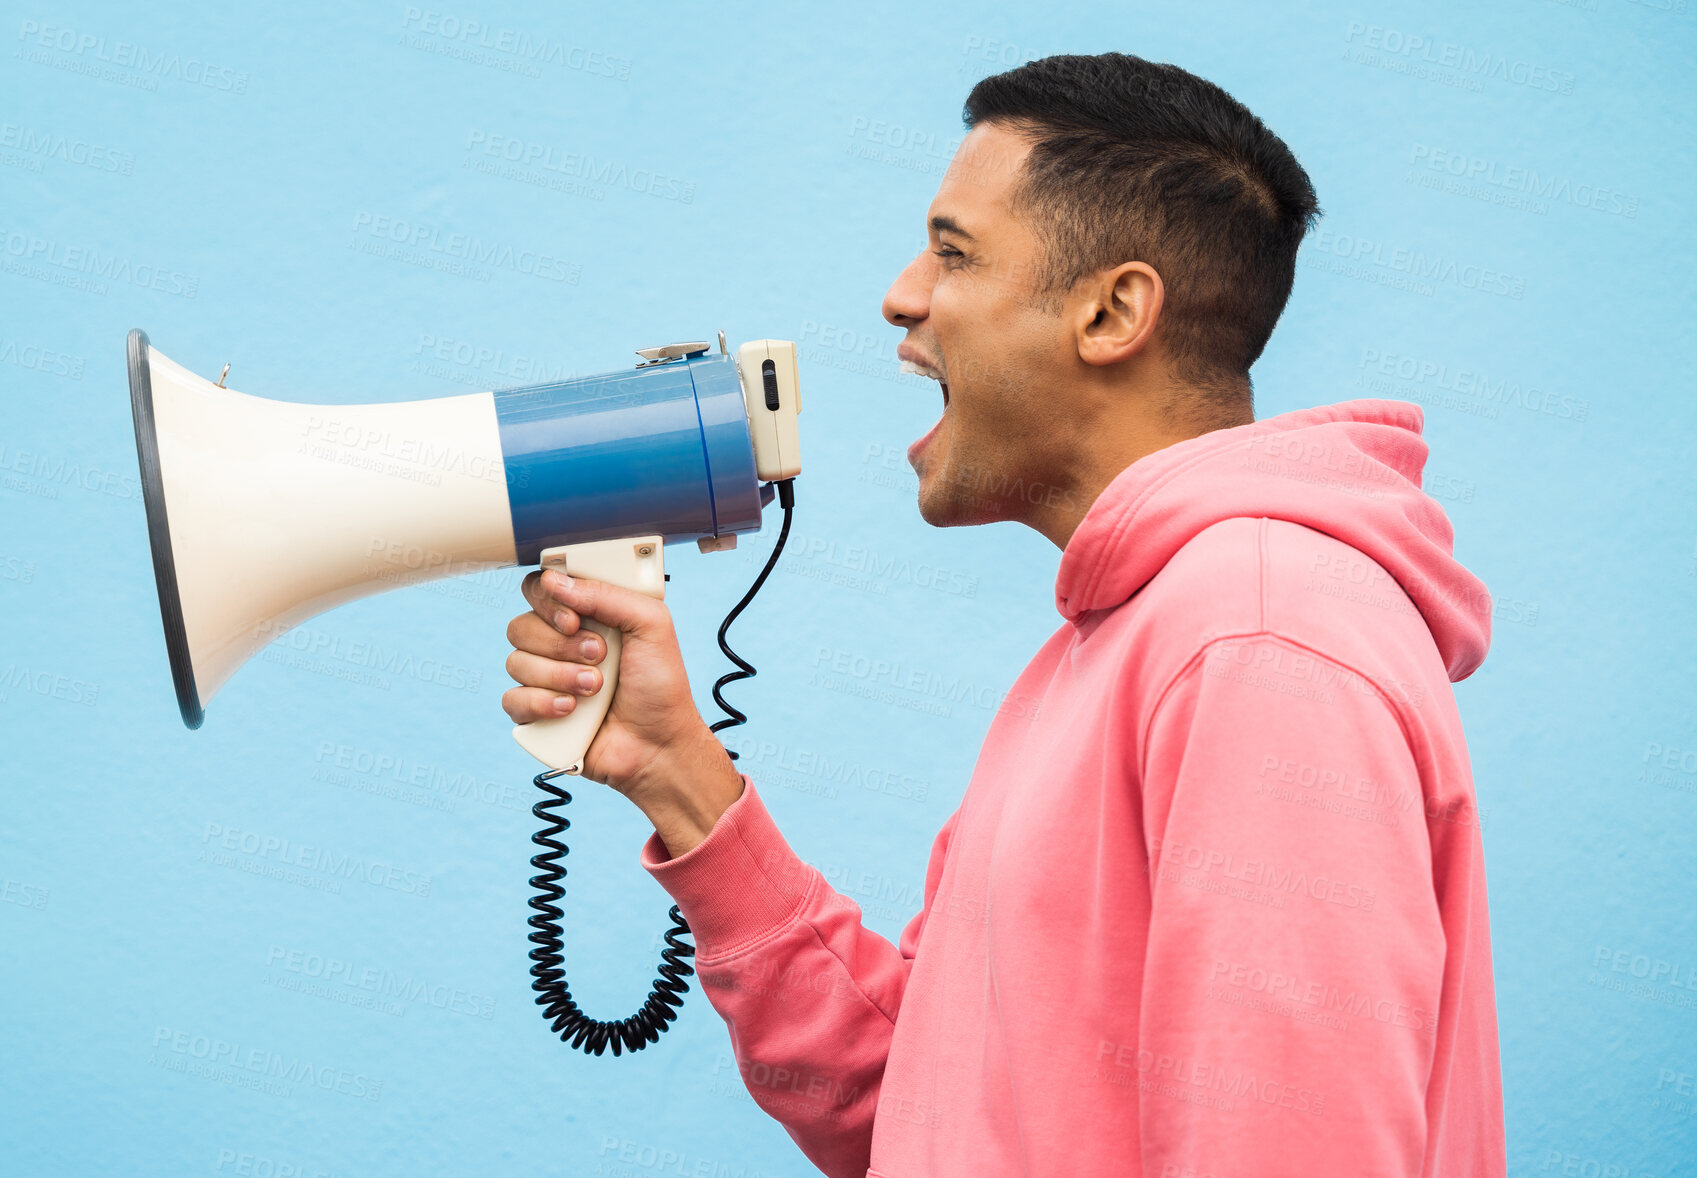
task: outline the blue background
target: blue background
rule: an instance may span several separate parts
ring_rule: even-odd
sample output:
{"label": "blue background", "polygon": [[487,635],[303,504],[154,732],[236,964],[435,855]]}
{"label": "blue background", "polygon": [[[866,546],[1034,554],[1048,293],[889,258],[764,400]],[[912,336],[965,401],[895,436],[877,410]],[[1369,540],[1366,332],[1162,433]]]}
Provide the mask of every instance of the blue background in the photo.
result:
{"label": "blue background", "polygon": [[[1023,5],[463,5],[153,6],[33,3],[6,19],[0,81],[0,604],[4,778],[0,816],[0,1168],[15,1174],[659,1174],[666,1165],[748,1176],[811,1173],[789,1138],[744,1095],[721,1022],[697,991],[664,1043],[635,1057],[587,1059],[550,1038],[529,1000],[525,935],[532,771],[498,707],[517,570],[387,594],[315,619],[306,631],[337,654],[304,661],[286,639],[238,673],[194,734],[181,728],[170,690],[137,484],[121,344],[133,325],[187,367],[263,397],[340,402],[406,400],[626,367],[635,348],[682,338],[786,336],[800,342],[805,406],[795,550],[733,635],[762,674],[732,690],[753,719],[735,743],[792,843],[892,937],[917,908],[930,839],[962,793],[997,697],[1054,627],[1055,548],[1014,524],[937,532],[918,520],[903,450],[938,414],[935,386],[899,375],[881,294],[914,253],[972,81],[1035,56],[1116,49],[1177,63],[1224,86],[1283,136],[1311,173],[1327,216],[1304,248],[1294,296],[1255,375],[1258,415],[1370,395],[1421,402],[1432,447],[1428,485],[1455,520],[1458,552],[1498,597],[1495,645],[1482,671],[1458,687],[1484,819],[1512,1172],[1671,1175],[1697,1155],[1697,706],[1693,697],[1697,539],[1693,470],[1692,11],[1684,0],[1302,6],[1300,13],[1246,3]],[[667,899],[636,864],[646,824],[623,800],[591,787],[575,803],[568,955],[577,994],[593,1010],[622,1013],[646,991]],[[672,602],[700,703],[724,667],[712,634],[771,544],[771,526],[729,556],[671,549]],[[275,857],[218,850],[227,831],[391,863],[404,886],[255,874]],[[211,1039],[331,1070],[347,1090],[253,1088],[181,1069]],[[330,959],[418,994],[363,1007],[304,988]],[[967,685],[952,704],[828,671],[864,658]],[[456,233],[554,261],[466,267],[442,244]],[[353,643],[454,667],[458,688],[369,665]],[[1417,252],[1455,270],[1411,281],[1401,260]],[[507,144],[547,153],[553,167],[511,165]],[[103,279],[78,268],[79,248],[122,271]],[[435,241],[403,251],[378,225]]]}

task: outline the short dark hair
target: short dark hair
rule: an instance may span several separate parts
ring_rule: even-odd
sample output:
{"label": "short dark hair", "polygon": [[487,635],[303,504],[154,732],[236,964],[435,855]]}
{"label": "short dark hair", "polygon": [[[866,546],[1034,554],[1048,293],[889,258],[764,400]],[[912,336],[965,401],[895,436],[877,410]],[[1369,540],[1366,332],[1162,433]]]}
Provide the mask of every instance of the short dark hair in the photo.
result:
{"label": "short dark hair", "polygon": [[1012,199],[1016,210],[1030,214],[1045,255],[1035,287],[1048,301],[1090,274],[1134,259],[1146,262],[1161,275],[1166,292],[1159,333],[1179,379],[1207,390],[1242,390],[1282,311],[1293,287],[1297,247],[1322,212],[1310,179],[1285,143],[1225,90],[1176,66],[1113,53],[1049,56],[977,82],[964,104],[963,119],[968,128],[991,122],[1020,134],[1032,146]]}

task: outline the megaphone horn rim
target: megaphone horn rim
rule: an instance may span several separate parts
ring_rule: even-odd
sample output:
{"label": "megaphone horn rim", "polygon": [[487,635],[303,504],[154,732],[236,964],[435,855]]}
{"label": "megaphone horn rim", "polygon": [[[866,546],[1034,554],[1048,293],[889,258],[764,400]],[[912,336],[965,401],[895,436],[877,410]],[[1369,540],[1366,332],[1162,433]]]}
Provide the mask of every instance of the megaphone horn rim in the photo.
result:
{"label": "megaphone horn rim", "polygon": [[160,609],[174,687],[182,718],[188,729],[198,729],[205,717],[195,680],[171,542],[155,423],[149,356],[150,341],[144,331],[136,327],[128,334],[127,349],[131,403],[146,518]]}

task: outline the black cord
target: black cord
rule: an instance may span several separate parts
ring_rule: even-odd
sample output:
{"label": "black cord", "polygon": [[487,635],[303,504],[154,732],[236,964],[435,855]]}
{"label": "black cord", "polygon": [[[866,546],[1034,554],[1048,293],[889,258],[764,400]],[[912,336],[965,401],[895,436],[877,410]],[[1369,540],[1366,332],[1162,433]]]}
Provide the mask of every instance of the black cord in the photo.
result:
{"label": "black cord", "polygon": [[[694,971],[684,960],[695,956],[695,947],[681,938],[691,932],[676,904],[667,913],[673,923],[664,936],[667,943],[653,988],[637,1013],[623,1020],[596,1020],[587,1016],[572,998],[563,970],[561,911],[557,902],[564,897],[562,860],[570,850],[559,838],[571,825],[560,809],[571,802],[571,794],[552,781],[566,771],[558,769],[537,774],[532,783],[549,796],[534,806],[532,813],[548,825],[531,837],[545,851],[531,858],[530,863],[541,872],[528,881],[537,893],[527,901],[536,914],[529,916],[533,987],[550,1029],[571,1047],[599,1056],[610,1046],[615,1057],[623,1050],[634,1052],[654,1043],[676,1018]],[[718,631],[718,647],[741,669],[721,677],[713,686],[713,699],[730,715],[710,727],[712,732],[746,722],[746,716],[723,699],[720,689],[729,683],[756,675],[756,669],[730,649],[725,638],[729,626],[752,600],[776,564],[789,534],[794,501],[793,479],[776,483],[783,512],[782,526],[770,557],[749,590],[725,618]],[[733,762],[738,754],[727,749]]]}
{"label": "black cord", "polygon": [[[757,675],[756,669],[728,646],[726,636],[729,627],[758,592],[773,569],[785,545],[790,529],[794,503],[793,478],[776,483],[779,500],[783,513],[782,525],[768,560],[746,594],[727,615],[718,630],[717,639],[720,649],[739,669],[723,676],[714,683],[712,694],[715,701],[728,716],[710,726],[710,731],[716,732],[745,723],[747,716],[724,699],[720,689],[731,683]],[[739,757],[735,751],[726,750],[733,762]]]}
{"label": "black cord", "polygon": [[527,902],[537,912],[527,920],[534,930],[527,938],[538,947],[530,950],[532,987],[552,1031],[572,1047],[600,1056],[609,1045],[616,1057],[624,1048],[634,1052],[655,1041],[676,1017],[694,968],[683,962],[696,954],[693,946],[679,938],[690,931],[675,904],[669,911],[674,926],[668,930],[658,978],[641,1009],[629,1018],[613,1021],[593,1020],[580,1009],[571,995],[563,971],[561,911],[556,902],[566,894],[559,882],[567,874],[559,862],[570,850],[557,838],[571,826],[569,820],[556,811],[571,801],[571,794],[550,780],[566,771],[562,769],[537,774],[533,784],[551,796],[533,807],[533,815],[550,824],[533,835],[532,841],[548,850],[531,858],[530,863],[542,872],[528,881],[539,892]]}

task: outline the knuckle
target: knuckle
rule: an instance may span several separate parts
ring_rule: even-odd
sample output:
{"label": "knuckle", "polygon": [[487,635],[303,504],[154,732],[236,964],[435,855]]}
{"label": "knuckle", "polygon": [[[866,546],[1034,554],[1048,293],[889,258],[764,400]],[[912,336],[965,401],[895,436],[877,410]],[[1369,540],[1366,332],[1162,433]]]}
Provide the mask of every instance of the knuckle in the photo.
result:
{"label": "knuckle", "polygon": [[546,658],[556,657],[557,646],[560,640],[557,631],[534,617],[524,625],[521,634],[521,640],[515,644],[518,648],[530,654]]}

